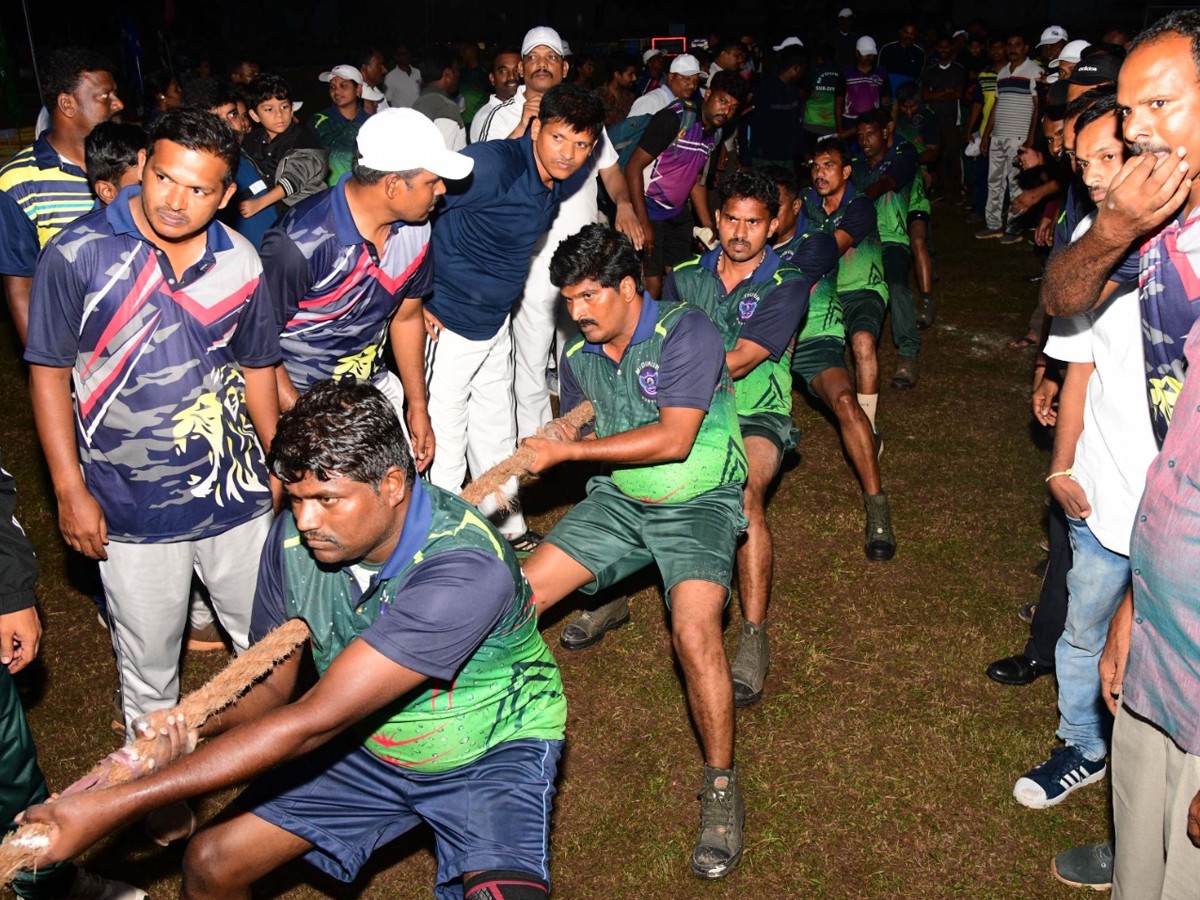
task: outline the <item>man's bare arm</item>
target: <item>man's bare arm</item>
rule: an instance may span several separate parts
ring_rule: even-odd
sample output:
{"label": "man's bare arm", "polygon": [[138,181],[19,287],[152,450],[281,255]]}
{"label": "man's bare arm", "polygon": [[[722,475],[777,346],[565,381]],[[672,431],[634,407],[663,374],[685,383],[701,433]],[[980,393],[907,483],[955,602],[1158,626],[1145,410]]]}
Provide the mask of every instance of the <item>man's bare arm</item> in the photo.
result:
{"label": "man's bare arm", "polygon": [[21,343],[22,347],[26,346],[32,278],[28,277],[4,275],[3,280],[4,288],[11,317]]}
{"label": "man's bare arm", "polygon": [[598,439],[571,442],[529,438],[522,442],[522,447],[532,447],[537,453],[537,458],[530,471],[540,472],[565,461],[586,461],[633,465],[645,465],[683,460],[690,453],[705,415],[705,410],[680,407],[667,407],[659,409],[660,421]]}

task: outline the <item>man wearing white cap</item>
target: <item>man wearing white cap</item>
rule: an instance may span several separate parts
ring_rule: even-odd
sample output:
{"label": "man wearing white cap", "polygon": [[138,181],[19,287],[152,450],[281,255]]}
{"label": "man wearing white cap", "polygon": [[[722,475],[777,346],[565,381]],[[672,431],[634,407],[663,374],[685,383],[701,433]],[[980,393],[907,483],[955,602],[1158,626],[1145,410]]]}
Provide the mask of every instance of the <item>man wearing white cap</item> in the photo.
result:
{"label": "man wearing white cap", "polygon": [[1052,84],[1069,77],[1081,58],[1084,50],[1091,46],[1090,42],[1083,40],[1076,40],[1068,42],[1056,57],[1049,61],[1049,74],[1046,79],[1048,83]]}
{"label": "man wearing white cap", "polygon": [[635,100],[629,112],[629,117],[652,116],[675,100],[686,100],[694,96],[699,85],[701,69],[697,58],[690,54],[681,54],[672,60],[665,84]]}
{"label": "man wearing white cap", "polygon": [[666,59],[661,49],[651,47],[642,53],[643,72],[636,81],[633,88],[635,95],[639,97],[652,92],[663,85],[663,73],[666,63]]}
{"label": "man wearing white cap", "polygon": [[828,35],[827,40],[833,45],[835,52],[835,60],[840,67],[853,64],[855,57],[855,45],[859,36],[854,30],[854,14],[851,8],[845,7],[838,12],[836,26]]}
{"label": "man wearing white cap", "polygon": [[356,67],[342,64],[320,74],[319,81],[328,83],[331,106],[315,116],[310,124],[323,145],[329,150],[329,173],[327,180],[330,185],[336,184],[343,174],[349,171],[354,157],[356,135],[368,117],[360,101],[364,79]]}
{"label": "man wearing white cap", "polygon": [[[615,227],[630,236],[637,248],[642,246],[642,228],[635,215],[617,153],[603,129],[585,166],[592,173],[576,192],[565,196],[548,234],[536,245],[523,292],[513,313],[512,328],[514,351],[516,422],[518,439],[530,436],[553,417],[546,371],[555,338],[560,349],[577,330],[567,316],[559,316],[560,292],[550,283],[549,261],[560,242],[584,226],[599,221],[598,199],[594,176],[598,173],[609,196],[617,208]],[[491,115],[491,121],[475,140],[520,137],[525,131],[530,109],[537,110],[546,91],[564,81],[570,66],[562,57],[563,44],[556,31],[541,25],[528,31],[522,45],[522,63],[526,84],[517,91],[510,104],[499,106]]]}
{"label": "man wearing white cap", "polygon": [[1062,27],[1055,24],[1046,28],[1042,33],[1037,46],[1043,60],[1047,62],[1061,55],[1069,40],[1068,32]]}
{"label": "man wearing white cap", "polygon": [[877,45],[873,38],[864,35],[857,40],[855,47],[856,62],[843,70],[844,94],[844,107],[842,112],[841,135],[853,138],[858,117],[873,109],[891,106],[891,90],[887,72],[876,64],[878,53]]}
{"label": "man wearing white cap", "polygon": [[[434,439],[428,411],[423,365],[425,335],[421,299],[432,291],[433,276],[428,216],[446,189],[442,178],[460,180],[472,172],[473,160],[447,149],[435,124],[413,109],[389,109],[372,116],[357,133],[357,160],[331,189],[299,203],[265,236],[260,254],[275,310],[284,362],[276,369],[281,405],[286,410],[314,384],[325,379],[350,377],[373,383],[387,397],[408,429],[417,468],[424,471],[433,459]],[[399,378],[386,367],[385,348],[390,338]]]}

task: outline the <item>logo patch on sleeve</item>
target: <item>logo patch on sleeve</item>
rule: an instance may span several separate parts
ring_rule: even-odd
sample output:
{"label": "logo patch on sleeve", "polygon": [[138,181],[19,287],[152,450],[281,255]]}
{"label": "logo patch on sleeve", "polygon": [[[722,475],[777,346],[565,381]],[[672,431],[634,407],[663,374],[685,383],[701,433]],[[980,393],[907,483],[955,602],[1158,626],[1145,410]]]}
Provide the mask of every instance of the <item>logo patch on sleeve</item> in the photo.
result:
{"label": "logo patch on sleeve", "polygon": [[646,397],[652,399],[656,398],[658,387],[658,380],[659,368],[657,364],[653,363],[647,363],[639,368],[637,374],[639,388]]}

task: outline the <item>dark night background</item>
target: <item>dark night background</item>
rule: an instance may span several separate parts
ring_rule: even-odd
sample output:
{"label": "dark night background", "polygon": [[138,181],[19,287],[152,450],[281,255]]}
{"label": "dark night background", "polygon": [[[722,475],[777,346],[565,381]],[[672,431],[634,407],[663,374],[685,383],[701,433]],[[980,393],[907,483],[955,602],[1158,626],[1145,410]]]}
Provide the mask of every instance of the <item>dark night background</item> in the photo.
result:
{"label": "dark night background", "polygon": [[751,32],[763,46],[791,33],[811,41],[833,26],[837,10],[849,4],[856,12],[856,30],[890,41],[900,18],[910,18],[933,28],[964,27],[977,18],[991,30],[1019,27],[1034,39],[1047,24],[1061,24],[1071,32],[1094,37],[1113,24],[1136,30],[1173,7],[1116,0],[1016,0],[996,4],[973,0],[919,0],[907,4],[874,0],[736,0],[732,2],[655,3],[644,0],[613,0],[600,4],[567,4],[536,0],[498,3],[493,0],[411,0],[407,2],[348,3],[331,0],[206,0],[130,0],[124,3],[86,3],[75,0],[0,0],[0,128],[31,125],[37,108],[29,44],[41,55],[62,44],[86,44],[107,53],[118,65],[122,99],[135,106],[137,78],[121,35],[136,32],[143,56],[143,71],[190,67],[200,57],[210,58],[216,75],[228,59],[245,56],[284,74],[323,68],[346,60],[366,43],[376,44],[389,60],[398,41],[415,48],[451,41],[516,43],[531,24],[550,24],[578,50],[600,54],[625,41],[644,41],[653,36]]}

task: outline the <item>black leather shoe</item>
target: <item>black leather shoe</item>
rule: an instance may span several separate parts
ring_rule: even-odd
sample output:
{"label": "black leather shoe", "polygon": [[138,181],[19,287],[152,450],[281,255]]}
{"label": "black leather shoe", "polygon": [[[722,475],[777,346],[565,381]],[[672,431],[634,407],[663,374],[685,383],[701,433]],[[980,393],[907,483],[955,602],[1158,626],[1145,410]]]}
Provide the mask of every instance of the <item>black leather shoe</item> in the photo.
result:
{"label": "black leather shoe", "polygon": [[1001,684],[1017,686],[1029,685],[1041,676],[1055,673],[1055,665],[1045,665],[1032,660],[1023,654],[1002,658],[994,662],[987,668],[986,673],[989,678]]}

